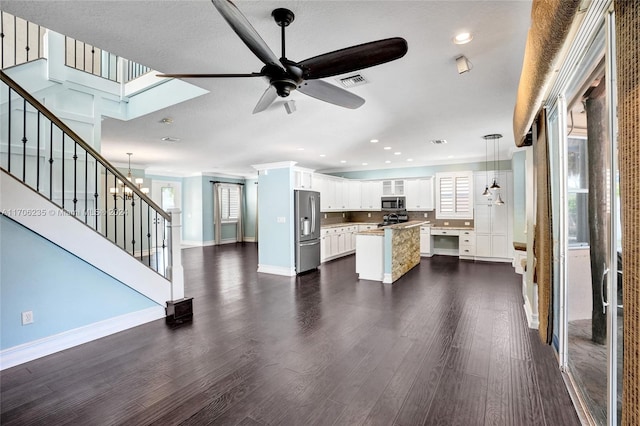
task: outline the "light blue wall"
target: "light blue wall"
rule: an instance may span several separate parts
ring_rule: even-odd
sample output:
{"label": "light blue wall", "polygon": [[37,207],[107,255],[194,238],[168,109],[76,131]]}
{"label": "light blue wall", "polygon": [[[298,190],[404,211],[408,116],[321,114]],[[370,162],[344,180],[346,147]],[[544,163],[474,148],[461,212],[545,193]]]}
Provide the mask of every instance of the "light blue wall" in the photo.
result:
{"label": "light blue wall", "polygon": [[526,173],[525,169],[526,165],[526,151],[519,151],[514,153],[512,160],[513,182],[513,241],[525,243],[527,241],[525,232],[526,220]]}
{"label": "light blue wall", "polygon": [[[156,303],[45,239],[4,216],[0,214],[0,349],[5,349],[111,318],[156,306]],[[33,311],[34,324],[21,326],[21,314],[25,311]]]}
{"label": "light blue wall", "polygon": [[[386,169],[332,173],[326,173],[332,175],[352,179],[375,179],[398,178],[407,178],[431,176],[438,172],[469,171],[485,171],[485,162],[476,162],[474,163],[467,163],[427,166],[412,167],[408,168]],[[511,161],[508,160],[497,161],[501,170],[511,170]],[[493,169],[493,165],[491,163],[488,168]]]}
{"label": "light blue wall", "polygon": [[[278,267],[294,268],[293,231],[292,219],[293,215],[293,197],[291,173],[289,168],[267,170],[269,174],[261,174],[258,180],[259,184],[258,199],[259,210],[258,235],[259,242],[258,246],[259,264]],[[285,223],[276,222],[278,217],[284,217]]]}

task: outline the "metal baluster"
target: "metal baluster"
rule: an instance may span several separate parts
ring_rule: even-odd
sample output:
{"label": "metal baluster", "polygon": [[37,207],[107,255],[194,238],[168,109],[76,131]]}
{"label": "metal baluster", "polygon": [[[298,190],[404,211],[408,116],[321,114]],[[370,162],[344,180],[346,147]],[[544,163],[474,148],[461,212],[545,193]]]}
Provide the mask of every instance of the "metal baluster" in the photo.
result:
{"label": "metal baluster", "polygon": [[[98,162],[96,158],[92,157],[94,160],[94,186],[95,190],[94,192],[95,226],[95,230],[99,229],[98,228],[98,220],[100,215],[99,212],[98,208],[99,204],[98,199],[99,196],[98,191]],[[105,237],[107,236],[105,232]]]}
{"label": "metal baluster", "polygon": [[39,184],[40,172],[40,138],[40,127],[41,129],[40,120],[41,114],[39,110],[37,113],[37,139],[36,162],[36,192],[40,192]]}
{"label": "metal baluster", "polygon": [[[114,220],[114,242],[117,246],[117,214],[116,216],[117,210],[117,193],[114,192],[113,196],[114,200],[113,214]],[[117,182],[117,178],[115,174],[114,175],[114,186],[117,190],[118,186]]]}
{"label": "metal baluster", "polygon": [[162,220],[163,224],[162,237],[162,262],[163,268],[162,275],[166,277],[167,264],[166,253],[165,254],[166,247],[166,231],[167,225],[166,221],[163,217]]}
{"label": "metal baluster", "polygon": [[[126,252],[126,242],[127,244],[126,230],[126,186],[123,186],[122,204],[123,208],[122,214],[123,220],[123,248]],[[119,213],[121,212],[116,212]]]}
{"label": "metal baluster", "polygon": [[[108,170],[105,166],[104,195],[105,193],[104,200],[104,213],[105,232],[104,236],[108,238],[108,221],[109,217],[108,206]],[[96,162],[96,171],[97,169],[97,160]],[[97,220],[96,218],[96,222],[97,224]]]}
{"label": "metal baluster", "polygon": [[2,45],[2,52],[3,52],[0,59],[0,68],[4,69],[4,54],[5,50],[4,41],[5,36],[4,31],[4,12],[0,11],[0,38]]}
{"label": "metal baluster", "polygon": [[131,219],[132,225],[132,256],[136,257],[135,256],[135,242],[136,244],[135,237],[135,201],[134,192],[132,192],[131,195],[131,209],[132,207],[131,213],[132,221]]}
{"label": "metal baluster", "polygon": [[73,208],[74,216],[78,217],[77,216],[77,162],[77,143],[74,143],[74,153],[73,158],[74,162],[73,181],[74,181],[73,188],[74,193],[73,204]]}
{"label": "metal baluster", "polygon": [[77,69],[77,45],[78,41],[74,39],[74,68]]}
{"label": "metal baluster", "polygon": [[84,206],[84,210],[85,224],[87,224],[88,220],[88,195],[87,191],[88,183],[88,153],[86,149],[85,152],[85,167],[84,188],[84,197],[85,201]]}
{"label": "metal baluster", "polygon": [[154,222],[155,234],[155,244],[156,244],[154,252],[155,256],[156,266],[156,271],[158,272],[159,267],[158,266],[158,257],[159,257],[157,252],[158,240],[158,213],[159,212],[155,211],[155,218]]}
{"label": "metal baluster", "polygon": [[53,201],[52,193],[53,185],[53,161],[54,163],[53,156],[53,121],[50,121],[50,143],[49,174],[49,183],[50,181],[49,200]]}
{"label": "metal baluster", "polygon": [[94,74],[94,69],[95,53],[95,49],[92,45],[91,52],[91,73]]}
{"label": "metal baluster", "polygon": [[7,127],[8,131],[8,150],[7,148],[8,156],[8,163],[7,165],[9,174],[11,171],[11,121],[12,123],[11,113],[12,109],[11,104],[11,91],[12,91],[10,87],[8,87],[8,123]]}
{"label": "metal baluster", "polygon": [[25,48],[26,54],[26,62],[30,61],[29,60],[29,53],[30,49],[29,44],[29,26],[30,24],[27,20],[26,23],[26,44]]}
{"label": "metal baluster", "polygon": [[13,37],[14,41],[14,58],[13,65],[16,65],[17,63],[17,22],[15,14],[13,17],[14,23],[14,33]]}
{"label": "metal baluster", "polygon": [[151,267],[151,257],[152,253],[151,238],[151,232],[150,220],[151,222],[150,215],[150,206],[151,205],[147,204],[147,230],[148,250],[148,266]]}
{"label": "metal baluster", "polygon": [[143,215],[142,208],[143,206],[142,199],[140,199],[140,204],[139,208],[140,216],[140,225],[139,223],[140,229],[140,261],[143,262]]}
{"label": "metal baluster", "polygon": [[65,153],[65,135],[61,128],[62,139],[61,160],[61,171],[62,181],[61,190],[62,206],[63,211],[65,207]]}
{"label": "metal baluster", "polygon": [[25,98],[23,98],[23,136],[22,140],[23,146],[23,160],[22,181],[25,182],[26,178],[26,145],[27,141],[26,132],[26,113],[27,103]]}

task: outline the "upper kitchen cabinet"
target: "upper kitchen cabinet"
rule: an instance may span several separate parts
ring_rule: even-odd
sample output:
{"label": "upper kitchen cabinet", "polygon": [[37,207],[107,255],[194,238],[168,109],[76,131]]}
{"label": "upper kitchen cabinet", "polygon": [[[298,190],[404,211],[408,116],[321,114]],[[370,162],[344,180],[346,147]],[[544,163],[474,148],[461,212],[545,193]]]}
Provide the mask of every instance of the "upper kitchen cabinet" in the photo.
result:
{"label": "upper kitchen cabinet", "polygon": [[314,178],[313,170],[304,168],[297,167],[293,167],[293,180],[295,189],[303,189],[308,190],[317,188],[313,188],[313,176]]}
{"label": "upper kitchen cabinet", "polygon": [[404,188],[404,180],[382,180],[382,196],[400,196],[405,195]]}
{"label": "upper kitchen cabinet", "polygon": [[381,198],[383,195],[383,181],[361,181],[361,210],[372,210],[381,211]]}
{"label": "upper kitchen cabinet", "polygon": [[439,219],[473,219],[473,195],[471,192],[474,187],[473,182],[473,174],[470,170],[465,172],[449,172],[436,174],[436,217]]}
{"label": "upper kitchen cabinet", "polygon": [[362,182],[358,180],[347,180],[345,182],[347,190],[347,197],[346,204],[348,210],[362,210]]}
{"label": "upper kitchen cabinet", "polygon": [[404,190],[406,198],[406,207],[408,211],[412,211],[435,210],[434,194],[434,181],[433,177],[428,177],[426,178],[404,180]]}

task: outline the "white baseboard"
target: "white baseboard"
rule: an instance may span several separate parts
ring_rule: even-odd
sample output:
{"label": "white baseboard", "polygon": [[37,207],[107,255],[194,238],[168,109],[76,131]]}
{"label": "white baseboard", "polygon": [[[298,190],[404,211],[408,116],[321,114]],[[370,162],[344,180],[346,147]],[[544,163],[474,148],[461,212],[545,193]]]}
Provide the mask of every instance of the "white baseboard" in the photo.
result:
{"label": "white baseboard", "polygon": [[457,249],[436,248],[435,248],[433,250],[433,254],[436,255],[457,256],[455,257],[459,256],[459,250]]}
{"label": "white baseboard", "polygon": [[392,274],[390,273],[384,273],[383,277],[383,281],[382,282],[386,284],[390,284],[393,283],[392,276]]}
{"label": "white baseboard", "polygon": [[246,242],[256,242],[256,238],[254,237],[244,237],[243,241]]}
{"label": "white baseboard", "polygon": [[525,295],[524,300],[524,308],[529,328],[534,329],[538,329],[539,325],[539,317],[537,313],[533,313],[532,310],[530,303],[527,297]]}
{"label": "white baseboard", "polygon": [[128,329],[165,317],[165,310],[161,305],[101,321],[30,342],[0,351],[0,371],[41,357],[42,357],[76,346]]}
{"label": "white baseboard", "polygon": [[276,266],[259,264],[258,267],[257,272],[261,273],[265,273],[284,276],[296,276],[295,268],[291,268]]}

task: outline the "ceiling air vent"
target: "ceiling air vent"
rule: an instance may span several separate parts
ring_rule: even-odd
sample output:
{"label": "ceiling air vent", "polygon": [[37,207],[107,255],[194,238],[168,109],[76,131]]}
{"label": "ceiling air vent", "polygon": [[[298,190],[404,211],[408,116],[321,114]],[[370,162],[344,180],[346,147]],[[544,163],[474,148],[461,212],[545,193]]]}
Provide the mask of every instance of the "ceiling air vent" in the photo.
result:
{"label": "ceiling air vent", "polygon": [[447,143],[447,141],[443,139],[433,139],[435,140],[431,140],[431,143],[436,145],[445,144]]}
{"label": "ceiling air vent", "polygon": [[366,84],[369,82],[365,79],[365,77],[360,74],[356,74],[351,76],[340,78],[338,80],[344,87],[349,88]]}

